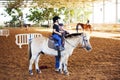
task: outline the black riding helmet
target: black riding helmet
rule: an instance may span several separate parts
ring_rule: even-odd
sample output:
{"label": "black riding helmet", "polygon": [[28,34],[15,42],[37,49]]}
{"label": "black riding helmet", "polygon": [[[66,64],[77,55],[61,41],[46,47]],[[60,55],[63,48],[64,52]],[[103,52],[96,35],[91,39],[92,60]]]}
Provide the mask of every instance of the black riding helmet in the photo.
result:
{"label": "black riding helmet", "polygon": [[55,21],[61,18],[58,16],[54,16],[53,18],[53,22],[57,22]]}

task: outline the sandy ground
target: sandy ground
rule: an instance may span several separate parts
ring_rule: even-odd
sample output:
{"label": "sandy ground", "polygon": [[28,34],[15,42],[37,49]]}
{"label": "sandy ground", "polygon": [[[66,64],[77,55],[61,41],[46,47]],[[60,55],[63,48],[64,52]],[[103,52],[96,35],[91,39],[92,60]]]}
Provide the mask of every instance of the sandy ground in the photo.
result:
{"label": "sandy ground", "polygon": [[[72,55],[73,56],[70,56],[68,63],[68,69],[70,73],[69,77],[62,74],[59,74],[54,71],[54,56],[42,55],[40,60],[39,62],[39,66],[41,69],[42,73],[41,74],[37,74],[33,69],[34,75],[32,76],[31,77],[28,73],[28,65],[29,61],[28,58],[27,45],[22,47],[22,49],[19,48],[15,43],[15,35],[21,33],[40,33],[47,37],[51,35],[51,33],[49,32],[40,30],[36,31],[36,29],[32,29],[26,30],[23,28],[21,29],[16,28],[12,29],[8,29],[10,30],[10,36],[7,37],[7,38],[3,36],[0,36],[0,80],[120,80],[120,40],[113,39],[109,38],[101,38],[94,36],[95,34],[98,35],[97,32],[92,32],[93,36],[92,36],[90,41],[93,48],[91,52],[87,52],[83,49],[79,48],[80,46],[77,47],[74,51]],[[115,38],[120,38],[119,35]],[[113,37],[114,37],[111,33],[109,34]],[[104,33],[101,34],[105,35]]]}
{"label": "sandy ground", "polygon": [[93,31],[95,32],[92,32],[91,36],[94,37],[107,38],[118,40],[120,40],[120,32],[118,33],[112,33],[108,32],[110,33],[106,32],[99,32]]}

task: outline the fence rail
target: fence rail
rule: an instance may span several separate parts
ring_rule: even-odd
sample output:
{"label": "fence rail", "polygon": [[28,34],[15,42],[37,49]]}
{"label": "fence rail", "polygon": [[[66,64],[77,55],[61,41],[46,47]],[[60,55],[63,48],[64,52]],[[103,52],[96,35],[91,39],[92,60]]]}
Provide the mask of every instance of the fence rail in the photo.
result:
{"label": "fence rail", "polygon": [[30,42],[33,38],[40,37],[43,35],[39,33],[30,33],[28,34],[19,34],[15,35],[16,41],[15,39],[15,43],[20,47],[18,48],[22,48],[22,45],[28,45],[29,44],[29,40]]}
{"label": "fence rail", "polygon": [[4,36],[8,37],[9,35],[9,30],[7,29],[0,29],[0,36]]}

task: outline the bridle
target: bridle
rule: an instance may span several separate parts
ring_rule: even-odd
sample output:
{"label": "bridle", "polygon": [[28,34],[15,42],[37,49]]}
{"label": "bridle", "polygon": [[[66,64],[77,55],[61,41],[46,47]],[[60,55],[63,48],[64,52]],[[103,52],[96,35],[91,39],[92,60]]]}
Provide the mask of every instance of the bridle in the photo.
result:
{"label": "bridle", "polygon": [[[83,35],[82,44],[84,44],[86,47],[86,41],[85,37],[87,36]],[[83,45],[82,47],[84,48]]]}

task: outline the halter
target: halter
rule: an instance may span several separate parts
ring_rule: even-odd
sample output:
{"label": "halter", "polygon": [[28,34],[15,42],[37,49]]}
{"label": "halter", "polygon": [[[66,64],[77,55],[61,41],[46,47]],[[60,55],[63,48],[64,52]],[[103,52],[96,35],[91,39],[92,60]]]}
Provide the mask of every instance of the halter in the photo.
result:
{"label": "halter", "polygon": [[[85,40],[86,42],[85,37],[87,36],[83,36],[82,43],[83,44],[84,43],[86,47],[86,45]],[[83,46],[83,48],[84,48],[84,47]]]}

